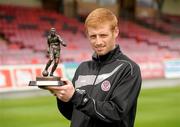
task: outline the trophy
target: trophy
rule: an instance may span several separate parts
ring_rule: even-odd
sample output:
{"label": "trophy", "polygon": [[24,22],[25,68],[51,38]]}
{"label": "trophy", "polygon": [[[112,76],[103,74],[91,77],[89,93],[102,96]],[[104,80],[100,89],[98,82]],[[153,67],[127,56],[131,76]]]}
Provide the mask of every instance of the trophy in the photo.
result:
{"label": "trophy", "polygon": [[[49,33],[47,41],[48,47],[47,52],[49,59],[44,70],[43,69],[42,76],[40,77],[36,77],[36,81],[31,81],[29,82],[29,86],[56,86],[63,85],[63,83],[60,79],[62,78],[55,76],[54,77],[54,72],[56,69],[58,65],[60,58],[61,45],[65,47],[67,46],[65,42],[62,39],[56,32],[56,30],[55,28],[51,28]],[[52,70],[51,68],[50,74],[48,70],[52,63],[53,63]]]}

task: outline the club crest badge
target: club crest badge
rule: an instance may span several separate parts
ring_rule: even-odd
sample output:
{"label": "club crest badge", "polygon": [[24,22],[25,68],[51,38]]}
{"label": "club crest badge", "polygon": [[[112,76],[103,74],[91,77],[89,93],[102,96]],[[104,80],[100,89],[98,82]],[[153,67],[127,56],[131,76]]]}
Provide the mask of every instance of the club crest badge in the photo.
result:
{"label": "club crest badge", "polygon": [[104,91],[109,91],[111,86],[110,82],[108,80],[104,80],[106,81],[103,81],[101,85],[101,89]]}

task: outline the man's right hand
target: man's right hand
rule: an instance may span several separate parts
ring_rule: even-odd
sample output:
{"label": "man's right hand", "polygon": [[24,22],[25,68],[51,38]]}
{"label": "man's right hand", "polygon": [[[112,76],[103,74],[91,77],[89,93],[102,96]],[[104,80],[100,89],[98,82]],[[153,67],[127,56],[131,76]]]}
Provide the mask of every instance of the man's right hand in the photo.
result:
{"label": "man's right hand", "polygon": [[64,85],[62,86],[52,86],[38,87],[42,89],[48,90],[55,96],[59,99],[64,102],[68,102],[72,97],[75,92],[75,89],[71,81],[68,80],[64,78],[61,78],[61,79],[64,83]]}

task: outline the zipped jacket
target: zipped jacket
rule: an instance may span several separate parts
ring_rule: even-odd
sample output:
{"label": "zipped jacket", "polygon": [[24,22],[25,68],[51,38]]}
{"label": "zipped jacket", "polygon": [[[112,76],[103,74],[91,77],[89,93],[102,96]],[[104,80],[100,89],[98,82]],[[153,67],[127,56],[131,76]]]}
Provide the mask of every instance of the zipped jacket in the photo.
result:
{"label": "zipped jacket", "polygon": [[98,56],[94,54],[91,61],[87,61],[80,64],[76,71],[73,79],[73,83],[76,90],[73,96],[69,102],[63,102],[57,99],[58,109],[67,119],[71,120],[71,127],[133,127],[136,115],[137,99],[140,91],[141,85],[142,80],[139,66],[120,51],[120,47],[116,44],[116,48],[107,54],[103,56]]}

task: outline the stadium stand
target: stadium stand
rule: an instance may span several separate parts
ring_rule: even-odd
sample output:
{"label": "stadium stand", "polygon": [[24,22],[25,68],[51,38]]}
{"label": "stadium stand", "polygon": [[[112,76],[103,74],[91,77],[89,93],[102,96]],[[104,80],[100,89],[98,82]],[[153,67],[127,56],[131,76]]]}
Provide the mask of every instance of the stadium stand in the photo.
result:
{"label": "stadium stand", "polygon": [[176,35],[180,34],[180,24],[179,26],[180,18],[177,16],[178,17],[174,16],[173,16],[165,14],[160,17],[162,18],[158,17],[160,18],[139,18],[138,21],[140,23],[147,27],[155,30],[158,31],[169,34],[178,34]]}
{"label": "stadium stand", "polygon": [[[34,64],[45,63],[46,59],[45,50],[46,52],[46,38],[48,31],[51,27],[55,27],[62,38],[67,42],[68,46],[63,52],[61,59],[64,61],[74,61],[79,62],[86,59],[90,58],[91,54],[91,51],[87,42],[84,32],[83,24],[75,19],[71,19],[64,16],[55,12],[45,10],[38,8],[19,7],[7,5],[0,5],[0,34],[3,38],[3,40],[0,40],[0,64]],[[132,21],[128,20],[120,19],[120,35],[118,39],[122,49],[125,52],[137,62],[139,63],[143,61],[157,61],[161,62],[166,59],[172,58],[176,58],[180,57],[180,39],[172,37],[166,34],[161,33],[152,29],[149,29]],[[160,22],[158,23],[164,30],[174,30],[174,27],[162,24],[165,22]]]}

